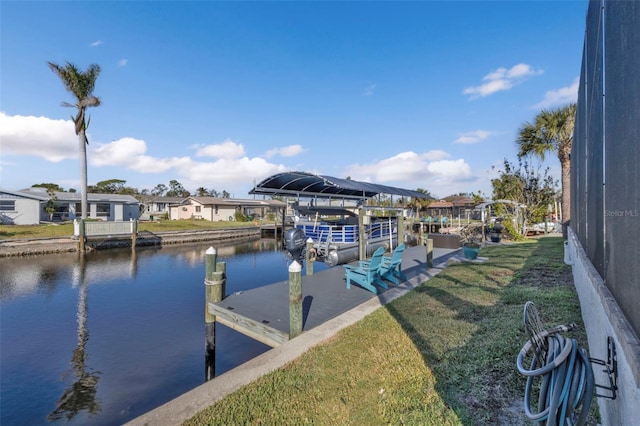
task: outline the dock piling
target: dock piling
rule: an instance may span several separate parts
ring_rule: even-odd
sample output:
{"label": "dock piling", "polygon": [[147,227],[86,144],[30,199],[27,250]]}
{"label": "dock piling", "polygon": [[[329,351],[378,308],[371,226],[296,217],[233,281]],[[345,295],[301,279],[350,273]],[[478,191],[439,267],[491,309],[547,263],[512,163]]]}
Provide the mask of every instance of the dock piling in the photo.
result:
{"label": "dock piling", "polygon": [[426,253],[427,267],[432,269],[433,265],[433,239],[426,238],[426,243],[427,255]]}
{"label": "dock piling", "polygon": [[312,238],[308,238],[306,242],[306,275],[313,275],[313,266],[316,258],[313,245],[313,240]]}
{"label": "dock piling", "polygon": [[217,253],[214,247],[210,247],[206,252],[205,291],[205,322],[206,330],[205,353],[205,380],[211,380],[215,375],[215,338],[216,316],[209,313],[209,303],[213,303],[220,302],[225,297],[226,271],[226,262],[217,262]]}
{"label": "dock piling", "polygon": [[302,333],[302,279],[301,274],[302,266],[297,261],[293,261],[288,268],[289,274],[289,302],[290,324],[290,329],[289,338],[292,339],[296,337]]}

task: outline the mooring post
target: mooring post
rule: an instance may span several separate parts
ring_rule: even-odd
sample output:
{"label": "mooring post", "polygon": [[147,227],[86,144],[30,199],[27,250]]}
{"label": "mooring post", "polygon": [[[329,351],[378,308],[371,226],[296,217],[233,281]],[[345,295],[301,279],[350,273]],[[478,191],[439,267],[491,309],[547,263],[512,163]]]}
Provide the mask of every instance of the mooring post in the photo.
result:
{"label": "mooring post", "polygon": [[397,239],[396,246],[400,246],[399,245],[404,243],[405,230],[404,211],[405,210],[401,210],[397,220]]}
{"label": "mooring post", "polygon": [[368,218],[365,217],[365,210],[360,207],[358,215],[358,227],[359,233],[358,237],[359,247],[359,260],[367,260],[366,245],[367,241],[366,230],[366,226],[368,223]]}
{"label": "mooring post", "polygon": [[86,236],[85,227],[85,223],[84,219],[81,218],[79,222],[79,251],[82,253],[86,252],[85,251],[85,240]]}
{"label": "mooring post", "polygon": [[427,262],[427,267],[432,269],[433,265],[433,239],[426,238],[426,242],[427,254],[426,258]]}
{"label": "mooring post", "polygon": [[219,302],[225,297],[226,271],[226,262],[217,262],[217,253],[214,247],[210,247],[206,252],[205,291],[205,321],[206,331],[205,354],[205,380],[211,380],[215,375],[215,315],[210,314],[208,307],[209,303],[214,303]]}
{"label": "mooring post", "polygon": [[313,238],[308,238],[306,242],[306,253],[305,257],[306,263],[306,275],[313,275],[313,266],[316,258],[315,254],[315,250],[313,246]]}
{"label": "mooring post", "polygon": [[290,323],[290,329],[289,338],[292,339],[301,334],[302,330],[302,280],[301,273],[302,267],[297,261],[293,261],[288,268],[289,274],[289,301]]}
{"label": "mooring post", "polygon": [[137,242],[138,222],[137,220],[131,219],[132,223],[132,249],[135,249],[136,247]]}

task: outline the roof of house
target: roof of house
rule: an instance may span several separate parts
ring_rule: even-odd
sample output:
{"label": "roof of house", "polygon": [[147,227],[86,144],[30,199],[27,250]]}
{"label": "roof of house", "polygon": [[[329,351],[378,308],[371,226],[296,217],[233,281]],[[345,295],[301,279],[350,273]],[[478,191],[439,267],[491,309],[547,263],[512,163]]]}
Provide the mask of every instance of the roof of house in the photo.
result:
{"label": "roof of house", "polygon": [[[108,194],[88,193],[87,198],[88,202],[111,202],[127,204],[138,204],[139,202],[136,198],[130,195],[112,194]],[[57,201],[76,202],[81,202],[81,193],[77,192],[56,192],[53,193]],[[46,188],[34,187],[25,189],[18,191],[19,193],[42,197],[46,200],[50,199]]]}
{"label": "roof of house", "polygon": [[46,201],[50,198],[49,197],[46,193],[43,195],[39,193],[27,193],[19,191],[12,191],[4,190],[0,189],[0,193],[4,194],[8,194],[8,195],[19,198],[27,198],[40,201]]}
{"label": "roof of house", "polygon": [[444,201],[440,200],[442,201],[437,201],[433,202],[428,205],[428,208],[451,208],[453,207],[453,203],[446,201]]}

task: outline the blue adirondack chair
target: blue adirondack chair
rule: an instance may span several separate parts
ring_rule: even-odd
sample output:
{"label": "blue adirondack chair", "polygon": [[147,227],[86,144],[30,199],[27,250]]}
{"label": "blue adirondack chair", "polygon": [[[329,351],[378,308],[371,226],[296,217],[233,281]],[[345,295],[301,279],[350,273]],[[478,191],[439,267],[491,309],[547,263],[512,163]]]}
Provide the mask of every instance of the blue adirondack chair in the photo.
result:
{"label": "blue adirondack chair", "polygon": [[362,287],[376,294],[379,293],[375,285],[378,285],[384,288],[388,288],[388,286],[380,279],[379,268],[381,264],[384,252],[384,247],[380,247],[375,251],[370,260],[366,261],[359,261],[357,265],[343,265],[346,272],[346,288],[349,289],[352,281]]}
{"label": "blue adirondack chair", "polygon": [[396,285],[399,285],[401,281],[406,281],[407,279],[401,270],[402,259],[402,255],[405,249],[405,245],[400,243],[393,252],[391,256],[383,256],[379,269],[379,274],[381,278],[389,281]]}

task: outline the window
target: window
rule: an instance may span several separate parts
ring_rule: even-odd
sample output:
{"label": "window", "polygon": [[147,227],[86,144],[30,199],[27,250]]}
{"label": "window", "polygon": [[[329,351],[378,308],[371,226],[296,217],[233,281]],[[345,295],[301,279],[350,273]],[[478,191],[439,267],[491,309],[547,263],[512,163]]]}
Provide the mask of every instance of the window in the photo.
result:
{"label": "window", "polygon": [[96,206],[96,215],[99,217],[108,217],[110,214],[110,204],[108,203],[97,203]]}
{"label": "window", "polygon": [[215,214],[218,215],[219,209],[218,210],[218,205],[215,205]]}
{"label": "window", "polygon": [[195,211],[196,213],[200,213],[201,211],[201,206],[195,206]]}
{"label": "window", "polygon": [[0,211],[15,211],[15,200],[0,200]]}

